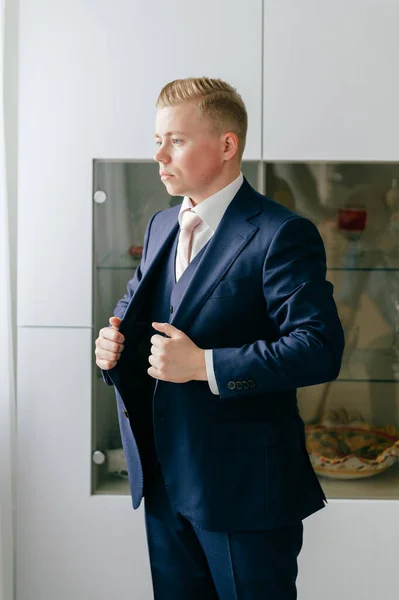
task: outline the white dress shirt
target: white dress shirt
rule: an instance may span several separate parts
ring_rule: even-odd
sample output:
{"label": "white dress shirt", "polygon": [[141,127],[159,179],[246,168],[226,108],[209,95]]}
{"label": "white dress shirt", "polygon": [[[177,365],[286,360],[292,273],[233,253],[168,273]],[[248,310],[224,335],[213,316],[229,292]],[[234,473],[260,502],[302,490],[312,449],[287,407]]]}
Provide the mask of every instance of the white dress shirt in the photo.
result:
{"label": "white dress shirt", "polygon": [[[202,221],[193,231],[192,248],[190,260],[192,260],[213,235],[219,224],[227,208],[237,193],[243,182],[243,175],[241,171],[239,175],[235,180],[225,187],[195,206],[189,197],[184,197],[179,214],[179,224],[181,227],[182,215],[182,211],[188,208],[190,208],[201,217]],[[219,392],[214,372],[212,349],[206,349],[205,354],[206,368],[209,386],[212,392],[218,396]]]}

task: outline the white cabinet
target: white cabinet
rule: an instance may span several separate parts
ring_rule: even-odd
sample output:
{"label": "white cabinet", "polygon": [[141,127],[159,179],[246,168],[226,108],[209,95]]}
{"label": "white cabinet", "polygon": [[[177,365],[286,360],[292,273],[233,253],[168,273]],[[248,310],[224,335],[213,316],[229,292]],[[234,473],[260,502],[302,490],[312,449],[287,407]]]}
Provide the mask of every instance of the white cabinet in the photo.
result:
{"label": "white cabinet", "polygon": [[149,565],[146,548],[143,507],[133,512],[130,496],[91,496],[90,491],[91,447],[91,402],[92,338],[90,329],[20,328],[18,340],[18,439],[17,576],[18,600],[71,600],[75,598],[90,600],[105,600],[131,597],[148,600],[152,597]]}
{"label": "white cabinet", "polygon": [[247,105],[250,123],[245,159],[261,159],[261,68],[262,0],[252,0],[245,5],[238,0],[205,0],[199,5],[180,0],[143,2],[126,0],[114,4],[104,0],[59,2],[22,0],[20,10],[19,195],[18,325],[87,327],[92,325],[92,159],[152,159],[154,152],[155,103],[162,86],[172,79],[204,75],[226,79],[238,89]]}
{"label": "white cabinet", "polygon": [[266,0],[264,15],[264,139],[263,156],[268,160],[395,161],[398,156],[399,121],[397,117],[399,101],[399,80],[397,76],[399,5],[396,0],[338,0],[334,2],[283,0]]}
{"label": "white cabinet", "polygon": [[388,600],[398,600],[397,559],[399,549],[398,503],[389,501],[330,501],[327,507],[304,521],[304,546],[299,556],[298,591],[298,600],[373,600],[377,598]]}
{"label": "white cabinet", "polygon": [[[334,4],[316,1],[272,0],[243,0],[204,0],[199,4],[174,0],[167,3],[130,1],[20,0],[19,62],[18,353],[18,465],[17,600],[52,600],[128,598],[149,600],[152,596],[142,508],[133,512],[130,496],[105,490],[92,496],[92,439],[101,443],[100,411],[92,400],[94,339],[93,208],[94,161],[151,161],[154,151],[155,102],[162,86],[172,79],[191,76],[221,77],[239,89],[248,108],[249,124],[245,161],[290,161],[397,161],[399,87],[396,64],[399,48],[398,24],[399,6],[395,0],[338,0]],[[305,521],[305,545],[300,557],[299,600],[361,597],[368,600],[382,594],[388,600],[397,599],[394,585],[398,552],[398,501],[331,500],[327,509]]]}

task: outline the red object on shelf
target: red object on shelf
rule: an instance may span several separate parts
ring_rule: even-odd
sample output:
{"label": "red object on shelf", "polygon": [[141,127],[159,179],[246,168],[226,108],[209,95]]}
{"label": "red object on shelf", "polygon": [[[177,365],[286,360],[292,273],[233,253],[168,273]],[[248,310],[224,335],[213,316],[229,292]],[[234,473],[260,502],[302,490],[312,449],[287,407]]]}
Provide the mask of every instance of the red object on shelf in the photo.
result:
{"label": "red object on shelf", "polygon": [[134,245],[129,248],[129,252],[131,255],[132,256],[136,258],[141,257],[142,255],[143,246],[138,246]]}
{"label": "red object on shelf", "polygon": [[343,207],[338,209],[338,228],[345,231],[358,232],[364,231],[366,226],[367,218],[367,210],[363,207]]}

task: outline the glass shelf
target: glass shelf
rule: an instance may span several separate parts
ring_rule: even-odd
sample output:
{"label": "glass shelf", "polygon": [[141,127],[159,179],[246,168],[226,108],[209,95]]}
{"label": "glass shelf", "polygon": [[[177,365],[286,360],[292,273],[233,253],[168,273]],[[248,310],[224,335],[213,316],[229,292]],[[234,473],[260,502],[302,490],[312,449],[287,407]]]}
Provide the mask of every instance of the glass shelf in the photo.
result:
{"label": "glass shelf", "polygon": [[133,257],[130,253],[125,250],[114,250],[105,255],[100,261],[96,268],[100,270],[103,269],[117,270],[122,269],[131,271],[136,269],[140,263],[140,258]]}
{"label": "glass shelf", "polygon": [[102,478],[98,485],[96,490],[96,494],[103,495],[125,495],[130,497],[130,489],[128,480],[120,478],[116,476],[114,477],[110,475]]}
{"label": "glass shelf", "polygon": [[[337,261],[335,265],[328,264],[327,271],[370,271],[399,272],[399,255],[395,260],[394,265],[392,256],[384,255],[378,251],[369,251],[356,258],[356,265],[344,264],[346,259],[342,257],[340,265]],[[136,269],[140,262],[140,258],[134,257],[130,253],[123,249],[118,250],[114,249],[106,254],[104,257],[99,259],[96,269]]]}
{"label": "glass shelf", "polygon": [[[317,477],[328,499],[342,499],[347,498],[349,493],[351,498],[362,499],[393,499],[397,498],[397,489],[399,485],[399,464],[396,464],[380,474],[362,479],[347,479],[345,480],[333,479],[321,476]],[[115,475],[107,475],[102,480],[97,490],[97,494],[108,495],[123,495],[130,496],[130,490],[128,480]]]}
{"label": "glass shelf", "polygon": [[347,498],[360,499],[383,499],[385,500],[398,498],[399,482],[399,464],[397,463],[384,472],[374,476],[362,479],[343,480],[331,479],[324,477],[318,478],[323,489],[328,499],[343,499]]}
{"label": "glass shelf", "polygon": [[[344,499],[350,497],[354,499],[397,499],[399,483],[399,464],[392,466],[384,472],[375,476],[367,478],[354,480],[343,480],[329,479],[325,477],[318,477],[320,483],[326,495],[327,499]],[[96,493],[104,495],[123,495],[130,496],[130,490],[128,481],[118,477],[108,476],[101,481]]]}

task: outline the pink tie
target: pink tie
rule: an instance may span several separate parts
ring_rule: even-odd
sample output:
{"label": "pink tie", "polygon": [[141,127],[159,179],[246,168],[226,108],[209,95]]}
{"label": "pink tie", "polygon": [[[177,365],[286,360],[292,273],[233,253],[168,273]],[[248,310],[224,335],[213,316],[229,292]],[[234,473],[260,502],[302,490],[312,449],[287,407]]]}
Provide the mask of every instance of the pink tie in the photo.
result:
{"label": "pink tie", "polygon": [[182,215],[182,223],[179,238],[176,259],[176,280],[180,280],[179,279],[189,264],[191,257],[192,243],[193,231],[202,221],[201,217],[190,209],[186,209]]}

